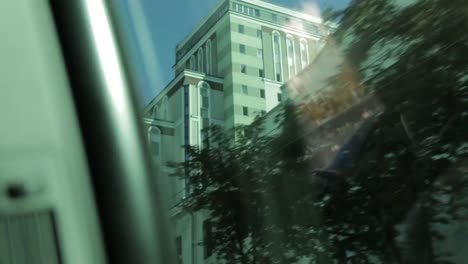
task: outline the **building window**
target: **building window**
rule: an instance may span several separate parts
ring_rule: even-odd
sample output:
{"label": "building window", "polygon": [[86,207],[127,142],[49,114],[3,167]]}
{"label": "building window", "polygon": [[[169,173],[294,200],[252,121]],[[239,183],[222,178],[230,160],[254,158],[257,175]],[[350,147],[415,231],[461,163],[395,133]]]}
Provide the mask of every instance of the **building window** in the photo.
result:
{"label": "building window", "polygon": [[167,115],[169,114],[168,111],[169,110],[168,107],[169,107],[168,102],[168,98],[169,97],[165,96],[162,101],[161,107],[162,109],[162,119],[164,120],[168,120],[169,116]]}
{"label": "building window", "polygon": [[183,263],[182,254],[182,238],[181,236],[177,236],[175,240],[175,244],[177,257],[177,262],[178,264],[182,264]]}
{"label": "building window", "polygon": [[272,21],[274,22],[278,22],[278,18],[276,14],[272,14]]}
{"label": "building window", "polygon": [[152,116],[153,119],[158,119],[159,114],[159,110],[157,106],[156,105],[153,109]]}
{"label": "building window", "polygon": [[259,77],[263,78],[264,77],[264,73],[263,69],[259,69]]}
{"label": "building window", "polygon": [[249,114],[248,107],[243,107],[243,115],[245,116],[249,116]]}
{"label": "building window", "polygon": [[309,63],[309,54],[307,41],[305,39],[301,39],[300,42],[300,46],[301,64],[303,70]]}
{"label": "building window", "polygon": [[244,25],[240,25],[239,23],[238,28],[238,32],[240,33],[244,33],[245,30]]}
{"label": "building window", "polygon": [[288,70],[289,78],[291,78],[296,74],[295,52],[294,44],[294,40],[292,36],[288,35],[286,39],[286,44],[287,58]]}
{"label": "building window", "polygon": [[199,86],[200,90],[200,94],[202,99],[201,106],[203,108],[208,108],[209,106],[209,91],[208,93],[209,85],[205,82],[200,82]]}
{"label": "building window", "polygon": [[210,104],[210,100],[209,91],[210,87],[208,83],[203,81],[198,83],[198,88],[200,89],[200,93],[201,101],[200,106],[201,126],[202,128],[206,128],[209,127],[210,123],[210,112],[209,108]]}
{"label": "building window", "polygon": [[279,94],[278,92],[277,97],[278,102],[281,102],[282,100],[282,96],[280,92]]}
{"label": "building window", "polygon": [[261,98],[265,98],[265,91],[266,90],[262,89],[260,91],[260,96]]}
{"label": "building window", "polygon": [[[209,118],[202,118],[202,122],[201,125],[202,129],[205,129],[209,127],[210,126],[210,122]],[[207,131],[202,131],[202,134],[204,142],[206,142],[207,136],[208,136]]]}
{"label": "building window", "polygon": [[255,16],[258,17],[260,17],[260,10],[256,9],[255,9],[254,13],[255,11]]}
{"label": "building window", "polygon": [[203,53],[203,49],[201,46],[198,51],[197,57],[198,61],[198,70],[199,72],[203,72],[204,70],[204,65],[203,61],[204,57]]}
{"label": "building window", "polygon": [[160,157],[160,149],[161,135],[160,130],[156,127],[151,127],[149,130],[148,140],[149,142],[150,153],[154,160],[158,160]]}
{"label": "building window", "polygon": [[262,49],[259,49],[258,47],[257,52],[257,56],[258,58],[262,58],[263,57],[263,53]]}
{"label": "building window", "polygon": [[244,44],[240,44],[239,47],[239,49],[240,53],[245,54],[246,50],[246,48]]}
{"label": "building window", "polygon": [[190,59],[190,70],[194,70],[195,72],[196,68],[196,63],[195,56],[192,55]]}
{"label": "building window", "polygon": [[206,44],[206,70],[208,74],[212,74],[212,53],[211,44],[211,40],[209,39]]}
{"label": "building window", "polygon": [[241,73],[246,73],[247,66],[245,64],[241,64],[240,67]]}
{"label": "building window", "polygon": [[[206,96],[202,96],[202,107],[207,108],[209,107],[209,98],[206,94]],[[203,91],[205,91],[204,89]]]}
{"label": "building window", "polygon": [[205,220],[203,223],[203,236],[204,254],[204,258],[207,258],[213,255],[214,244],[213,243],[213,227],[212,223],[208,220]]}
{"label": "building window", "polygon": [[153,158],[157,159],[160,155],[160,142],[155,141],[151,141],[150,144],[150,150],[153,157]]}
{"label": "building window", "polygon": [[248,95],[248,89],[247,85],[242,85],[242,92],[244,95]]}
{"label": "building window", "polygon": [[201,108],[201,117],[204,118],[208,118],[208,113],[209,115],[208,110],[207,108],[206,108]]}
{"label": "building window", "polygon": [[276,81],[281,81],[282,64],[281,57],[281,49],[280,36],[279,32],[275,31],[274,31],[272,35],[273,49],[273,60],[275,76]]}
{"label": "building window", "polygon": [[257,38],[262,38],[262,31],[257,29],[256,34]]}

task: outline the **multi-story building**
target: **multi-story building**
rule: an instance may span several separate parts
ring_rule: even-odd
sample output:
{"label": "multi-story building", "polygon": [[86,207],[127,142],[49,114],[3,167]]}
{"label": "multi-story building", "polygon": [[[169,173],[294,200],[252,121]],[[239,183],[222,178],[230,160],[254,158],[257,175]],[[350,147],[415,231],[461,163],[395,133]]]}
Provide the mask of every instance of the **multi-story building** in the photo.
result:
{"label": "multi-story building", "polygon": [[315,57],[323,45],[324,39],[334,27],[322,24],[322,19],[258,0],[221,0],[217,5],[176,48],[175,77],[145,109],[144,122],[148,130],[148,138],[152,155],[159,169],[157,177],[168,186],[164,195],[168,207],[171,211],[176,234],[179,254],[183,263],[203,263],[209,260],[211,250],[204,243],[204,213],[186,214],[179,210],[177,206],[190,193],[183,179],[170,177],[170,170],[163,165],[169,161],[181,162],[187,157],[182,145],[201,145],[203,137],[202,129],[213,124],[229,128],[238,124],[250,124],[257,116],[262,115],[274,108],[282,100],[281,85],[305,68]]}

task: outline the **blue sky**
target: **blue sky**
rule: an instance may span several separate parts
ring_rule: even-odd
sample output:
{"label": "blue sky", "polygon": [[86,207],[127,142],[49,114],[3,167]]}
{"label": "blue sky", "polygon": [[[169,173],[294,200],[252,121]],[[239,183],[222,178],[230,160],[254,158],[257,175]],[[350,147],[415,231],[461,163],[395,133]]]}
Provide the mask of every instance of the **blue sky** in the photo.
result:
{"label": "blue sky", "polygon": [[[134,32],[131,36],[133,41],[132,45],[134,54],[137,58],[138,63],[134,66],[140,68],[136,71],[142,74],[138,77],[140,84],[139,93],[142,98],[142,103],[147,104],[160,91],[167,85],[174,76],[172,66],[175,61],[175,47],[198,23],[217,4],[219,0],[171,0],[167,1],[153,0],[125,0],[127,16],[134,24],[142,23],[146,23],[146,29],[144,36],[146,36],[146,42],[134,42],[136,39],[140,40],[142,35]],[[302,10],[305,5],[318,4],[322,10],[328,7],[339,8],[344,7],[349,0],[270,0],[269,2],[297,10]],[[144,16],[136,15],[134,6],[129,6],[132,1],[140,1],[139,10],[144,13]],[[142,48],[142,43],[146,43],[145,49]],[[141,18],[135,21],[134,17]]]}

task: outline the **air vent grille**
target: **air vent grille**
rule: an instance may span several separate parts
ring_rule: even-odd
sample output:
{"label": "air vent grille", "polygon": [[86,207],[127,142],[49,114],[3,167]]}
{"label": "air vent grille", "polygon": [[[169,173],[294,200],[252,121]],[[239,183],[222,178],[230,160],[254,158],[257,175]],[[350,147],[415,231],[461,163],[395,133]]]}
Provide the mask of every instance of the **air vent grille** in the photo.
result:
{"label": "air vent grille", "polygon": [[49,211],[39,212],[17,215],[0,216],[0,263],[11,264],[61,264],[57,241],[55,223],[53,213]]}

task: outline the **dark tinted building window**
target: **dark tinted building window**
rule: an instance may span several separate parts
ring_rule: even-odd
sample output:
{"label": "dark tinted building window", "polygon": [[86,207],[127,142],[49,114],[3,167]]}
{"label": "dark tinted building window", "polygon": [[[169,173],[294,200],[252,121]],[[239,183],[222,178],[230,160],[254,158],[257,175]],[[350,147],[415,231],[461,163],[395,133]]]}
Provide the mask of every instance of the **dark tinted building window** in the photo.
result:
{"label": "dark tinted building window", "polygon": [[249,114],[248,107],[243,107],[243,114],[244,116],[248,116]]}
{"label": "dark tinted building window", "polygon": [[213,242],[212,235],[213,231],[212,228],[213,228],[211,223],[209,220],[205,220],[203,223],[203,239],[204,253],[204,257],[207,258],[213,255]]}
{"label": "dark tinted building window", "polygon": [[244,33],[245,30],[244,25],[238,25],[238,32],[240,33]]}

